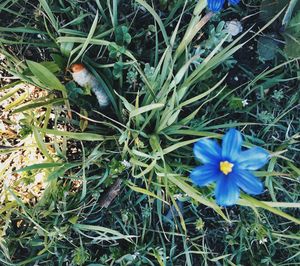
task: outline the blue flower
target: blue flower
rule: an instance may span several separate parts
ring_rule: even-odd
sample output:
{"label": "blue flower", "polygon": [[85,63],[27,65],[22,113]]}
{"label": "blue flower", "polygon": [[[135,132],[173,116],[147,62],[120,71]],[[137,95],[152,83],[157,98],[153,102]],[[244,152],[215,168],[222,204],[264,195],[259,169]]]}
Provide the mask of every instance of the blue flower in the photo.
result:
{"label": "blue flower", "polygon": [[[225,2],[225,0],[207,0],[208,6],[208,7],[211,11],[216,12],[220,11],[223,7]],[[229,3],[233,5],[235,5],[239,3],[241,1],[239,0],[229,0]]]}
{"label": "blue flower", "polygon": [[263,192],[263,184],[257,177],[253,175],[252,171],[257,170],[265,165],[268,161],[270,156],[267,151],[259,147],[255,147],[242,151],[242,144],[243,140],[241,134],[238,130],[230,129],[224,136],[222,142],[222,149],[216,141],[207,138],[199,140],[194,146],[194,154],[197,159],[201,161],[204,165],[196,167],[192,172],[190,176],[194,184],[201,186],[206,186],[212,182],[216,182],[215,196],[218,204],[222,206],[228,206],[236,204],[239,198],[240,189],[249,194],[256,195]]}

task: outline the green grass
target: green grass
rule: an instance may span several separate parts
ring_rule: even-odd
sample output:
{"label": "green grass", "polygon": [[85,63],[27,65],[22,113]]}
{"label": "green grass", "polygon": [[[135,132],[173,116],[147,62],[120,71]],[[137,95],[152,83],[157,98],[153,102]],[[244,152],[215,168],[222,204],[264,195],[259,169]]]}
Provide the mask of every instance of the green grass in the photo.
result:
{"label": "green grass", "polygon": [[[0,89],[0,102],[8,113],[8,119],[3,120],[4,124],[17,129],[13,139],[8,139],[1,129],[1,145],[14,146],[0,150],[1,159],[0,260],[3,265],[245,265],[298,265],[300,256],[299,233],[299,172],[299,58],[290,58],[282,52],[273,61],[261,62],[256,51],[257,37],[275,27],[285,10],[274,15],[267,23],[260,19],[252,29],[251,15],[258,11],[260,1],[251,1],[251,9],[242,5],[215,15],[207,11],[205,2],[182,1],[166,3],[162,1],[80,1],[47,1],[7,0],[0,4],[1,27],[0,52],[6,57],[1,66],[7,73],[39,88],[39,93],[48,92],[36,98],[24,90],[9,84]],[[272,158],[266,168],[256,173],[263,181],[266,189],[263,194],[254,198],[243,194],[237,206],[222,209],[214,202],[213,187],[196,188],[189,179],[189,171],[197,165],[192,152],[192,144],[202,137],[220,138],[231,127],[239,128],[246,138],[245,146],[258,145],[270,151]],[[96,102],[74,83],[67,69],[73,62],[83,62],[102,85],[111,100],[110,110],[98,110]],[[229,40],[222,24],[228,17],[247,17],[242,35]],[[46,189],[26,202],[18,185],[33,183],[39,173],[43,173]],[[6,182],[12,174],[18,178],[17,184]],[[32,161],[30,155],[38,153],[41,160]],[[177,215],[166,216],[170,207]],[[19,115],[21,120],[13,120],[13,115]],[[24,156],[22,164],[15,159]],[[249,105],[242,106],[246,98]]]}

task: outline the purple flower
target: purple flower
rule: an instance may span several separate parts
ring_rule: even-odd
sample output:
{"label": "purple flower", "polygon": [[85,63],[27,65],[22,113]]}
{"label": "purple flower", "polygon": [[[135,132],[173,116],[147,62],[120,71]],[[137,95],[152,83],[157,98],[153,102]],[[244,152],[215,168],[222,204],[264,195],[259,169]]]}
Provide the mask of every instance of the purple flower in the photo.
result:
{"label": "purple flower", "polygon": [[[223,7],[225,2],[225,0],[208,0],[207,3],[208,3],[208,7],[211,11],[216,12],[220,11]],[[228,0],[228,1],[230,4],[235,5],[239,3],[241,1],[239,0]]]}
{"label": "purple flower", "polygon": [[199,140],[194,146],[194,154],[197,159],[201,161],[204,165],[196,167],[192,172],[190,176],[194,184],[201,186],[205,186],[213,182],[216,182],[215,196],[218,204],[222,206],[228,206],[236,204],[239,198],[240,193],[240,189],[249,194],[256,195],[263,192],[263,184],[257,177],[253,175],[252,171],[257,170],[265,165],[268,161],[270,156],[267,151],[259,147],[254,147],[244,151],[241,149],[243,140],[240,131],[233,129],[231,129],[223,136],[222,149],[217,142],[207,138]]}

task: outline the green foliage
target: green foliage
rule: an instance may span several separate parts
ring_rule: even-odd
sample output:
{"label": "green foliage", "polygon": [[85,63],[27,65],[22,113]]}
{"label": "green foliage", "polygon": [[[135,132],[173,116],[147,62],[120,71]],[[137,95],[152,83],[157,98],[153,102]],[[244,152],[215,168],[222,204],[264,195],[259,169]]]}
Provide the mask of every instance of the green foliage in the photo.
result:
{"label": "green foliage", "polygon": [[[255,25],[251,32],[229,39],[225,27],[225,21],[236,15],[231,9],[217,16],[206,11],[206,1],[80,1],[43,1],[9,0],[0,4],[0,20],[3,24],[0,51],[5,57],[3,67],[8,73],[40,88],[41,95],[36,99],[22,89],[8,85],[0,89],[0,100],[9,116],[4,118],[4,124],[16,128],[12,139],[6,138],[13,134],[1,125],[2,143],[9,147],[0,150],[0,154],[5,156],[1,165],[0,262],[5,265],[179,265],[228,265],[299,264],[298,224],[299,200],[299,122],[299,90],[297,82],[299,69],[297,60],[283,61],[284,56],[269,61],[267,66],[257,58],[254,48],[258,44],[252,34],[259,35],[279,17],[272,14],[266,24]],[[245,146],[260,145],[272,153],[271,161],[265,169],[256,173],[265,184],[266,192],[257,199],[243,194],[237,206],[225,209],[216,205],[213,194],[214,186],[196,188],[190,181],[189,172],[197,164],[193,157],[192,146],[199,138],[208,137],[220,139],[226,130],[234,126],[242,130],[246,140]],[[83,62],[108,94],[112,103],[107,110],[99,110],[94,96],[90,94],[89,88],[80,88],[66,71],[73,62]],[[41,195],[32,194],[29,201],[25,201],[22,189],[5,182],[19,175],[20,184],[33,185],[40,173],[45,175],[45,188]],[[253,9],[243,11],[248,20],[258,12],[259,1],[251,1]],[[248,60],[242,57],[250,46],[254,59]],[[286,30],[292,32],[295,21],[293,16]],[[15,121],[11,115],[21,115],[20,120]],[[171,219],[167,217],[168,211],[175,212]],[[41,160],[28,160],[38,154]],[[16,158],[26,158],[20,163],[16,163]]]}
{"label": "green foliage", "polygon": [[30,62],[28,59],[27,64],[30,70],[33,74],[35,78],[40,82],[37,83],[41,86],[44,86],[50,89],[57,90],[59,90],[65,92],[65,88],[60,82],[54,74],[45,66],[41,64],[31,61]]}
{"label": "green foliage", "polygon": [[[300,36],[299,29],[300,13],[299,11],[300,7],[300,3],[298,0],[284,1],[263,0],[261,3],[260,13],[260,17],[266,21],[267,21],[277,13],[282,11],[286,6],[287,8],[284,13],[281,14],[280,21],[281,22],[277,21],[277,24],[273,25],[274,32],[279,32],[279,28],[285,28],[283,35],[285,40],[285,44],[284,51],[287,56],[291,58],[298,58],[300,55]],[[264,36],[260,38],[258,50],[259,55],[262,60],[270,60],[275,58],[276,53],[278,50],[278,45],[276,41]]]}
{"label": "green foliage", "polygon": [[204,51],[210,51],[216,47],[224,38],[226,38],[228,33],[227,32],[225,28],[225,23],[226,22],[222,21],[216,26],[218,27],[211,26],[209,30],[209,38],[201,43],[202,48],[203,46]]}
{"label": "green foliage", "polygon": [[117,79],[121,78],[123,73],[124,63],[120,61],[118,63],[117,61],[114,65],[114,67],[113,74],[116,79]]}
{"label": "green foliage", "polygon": [[88,261],[90,256],[89,255],[89,254],[84,248],[80,247],[81,248],[76,248],[73,253],[73,258],[72,263],[75,265],[83,265]]}
{"label": "green foliage", "polygon": [[259,38],[258,43],[258,49],[259,59],[263,62],[275,59],[276,56],[278,52],[279,48],[276,39],[275,41],[276,36],[268,35],[267,35]]}
{"label": "green foliage", "polygon": [[128,32],[128,28],[125,26],[119,26],[115,29],[116,41],[116,42],[118,45],[125,46],[129,44],[130,44],[131,40],[131,36]]}
{"label": "green foliage", "polygon": [[238,110],[243,108],[244,107],[243,104],[243,99],[237,97],[233,97],[230,99],[229,106],[230,108],[234,110]]}
{"label": "green foliage", "polygon": [[300,56],[300,26],[299,28],[300,22],[300,11],[298,11],[298,12],[290,21],[287,27],[285,34],[286,45],[285,46],[285,52],[288,56],[292,58],[296,58]]}
{"label": "green foliage", "polygon": [[275,0],[263,0],[261,1],[260,12],[260,18],[261,18],[266,22],[270,20],[273,16],[281,10],[286,6],[287,6],[290,1],[288,0],[277,1]]}

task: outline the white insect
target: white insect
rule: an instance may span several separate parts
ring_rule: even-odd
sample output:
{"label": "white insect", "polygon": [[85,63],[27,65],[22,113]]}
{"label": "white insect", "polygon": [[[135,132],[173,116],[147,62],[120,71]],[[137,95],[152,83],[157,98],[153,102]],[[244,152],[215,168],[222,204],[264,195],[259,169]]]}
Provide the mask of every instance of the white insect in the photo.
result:
{"label": "white insect", "polygon": [[70,69],[71,69],[72,76],[75,82],[82,87],[91,88],[93,92],[96,96],[100,107],[106,107],[109,105],[110,101],[106,93],[100,84],[94,76],[87,70],[83,64],[73,64]]}

